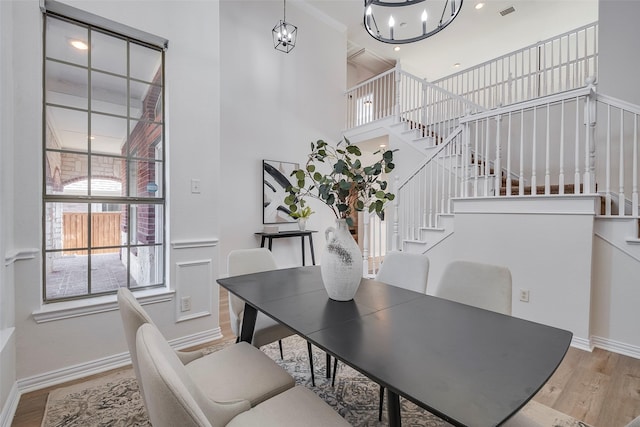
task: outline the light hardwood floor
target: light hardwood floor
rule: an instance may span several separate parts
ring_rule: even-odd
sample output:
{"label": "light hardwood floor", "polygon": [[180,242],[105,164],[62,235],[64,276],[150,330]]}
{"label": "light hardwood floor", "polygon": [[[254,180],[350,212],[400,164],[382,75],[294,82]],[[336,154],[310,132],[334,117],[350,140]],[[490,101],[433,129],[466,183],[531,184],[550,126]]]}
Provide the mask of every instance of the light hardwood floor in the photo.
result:
{"label": "light hardwood floor", "polygon": [[[533,399],[595,427],[623,427],[640,413],[640,360],[598,349],[591,353],[571,348],[557,371],[539,393]],[[21,398],[12,425],[14,427],[25,427],[40,426],[44,412],[48,392],[56,388],[84,381],[85,379],[25,394]],[[226,339],[234,339],[230,326],[226,290],[220,289],[220,319],[222,332]]]}

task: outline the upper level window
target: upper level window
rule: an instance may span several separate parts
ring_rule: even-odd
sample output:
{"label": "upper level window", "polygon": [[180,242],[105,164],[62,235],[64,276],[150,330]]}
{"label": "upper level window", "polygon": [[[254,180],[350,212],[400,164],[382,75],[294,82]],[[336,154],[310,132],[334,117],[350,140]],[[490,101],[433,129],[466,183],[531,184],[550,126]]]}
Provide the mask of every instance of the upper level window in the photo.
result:
{"label": "upper level window", "polygon": [[[165,225],[164,74],[164,48],[110,29],[110,21],[86,13],[87,21],[47,11],[44,16],[45,32],[44,67],[44,145],[43,232],[44,302],[80,298],[115,292],[119,287],[142,288],[163,285],[165,280]],[[113,22],[115,29],[129,28]],[[64,7],[76,13],[84,12]]]}

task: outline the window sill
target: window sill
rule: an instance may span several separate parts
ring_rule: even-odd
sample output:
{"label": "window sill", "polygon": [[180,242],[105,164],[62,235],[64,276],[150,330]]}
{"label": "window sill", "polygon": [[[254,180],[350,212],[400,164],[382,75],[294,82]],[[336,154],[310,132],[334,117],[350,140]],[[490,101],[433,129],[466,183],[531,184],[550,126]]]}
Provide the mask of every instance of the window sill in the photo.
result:
{"label": "window sill", "polygon": [[[36,323],[43,323],[60,320],[100,313],[118,310],[117,295],[109,295],[92,298],[48,304],[44,305],[38,310],[33,312],[32,315]],[[142,305],[171,301],[174,297],[175,291],[163,288],[137,292],[136,291],[135,296]]]}

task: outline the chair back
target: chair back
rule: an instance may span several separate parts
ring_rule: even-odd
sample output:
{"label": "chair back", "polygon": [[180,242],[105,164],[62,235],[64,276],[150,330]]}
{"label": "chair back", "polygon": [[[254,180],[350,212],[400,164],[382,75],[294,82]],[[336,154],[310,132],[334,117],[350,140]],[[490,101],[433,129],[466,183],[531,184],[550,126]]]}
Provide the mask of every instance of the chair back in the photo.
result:
{"label": "chair back", "polygon": [[140,326],[147,323],[153,324],[152,320],[146,312],[138,302],[135,297],[129,289],[122,287],[118,289],[117,298],[119,309],[123,324],[126,339],[134,371],[139,384],[140,391],[143,402],[146,407],[146,399],[144,390],[141,382],[140,373],[137,361],[136,346],[136,334]]}
{"label": "chair back", "polygon": [[222,427],[238,414],[250,409],[250,403],[246,400],[239,399],[231,402],[217,403],[206,397],[190,377],[185,367],[155,326],[151,322],[141,326],[137,333],[136,341],[138,362],[140,369],[141,380],[147,392],[147,411],[151,422],[154,427]]}
{"label": "chair back", "polygon": [[[271,251],[265,248],[252,248],[250,249],[240,249],[231,251],[228,256],[227,261],[227,267],[229,276],[234,276],[255,273],[277,269],[277,265]],[[244,301],[229,292],[229,302],[231,326],[233,333],[238,337],[242,319],[242,313],[244,309]]]}
{"label": "chair back", "polygon": [[422,254],[393,251],[386,254],[375,280],[394,286],[422,293],[426,292],[429,269],[429,259],[426,255]]}
{"label": "chair back", "polygon": [[446,266],[441,279],[434,292],[435,296],[504,314],[511,315],[512,309],[512,277],[508,268],[500,266],[459,260],[455,260]]}

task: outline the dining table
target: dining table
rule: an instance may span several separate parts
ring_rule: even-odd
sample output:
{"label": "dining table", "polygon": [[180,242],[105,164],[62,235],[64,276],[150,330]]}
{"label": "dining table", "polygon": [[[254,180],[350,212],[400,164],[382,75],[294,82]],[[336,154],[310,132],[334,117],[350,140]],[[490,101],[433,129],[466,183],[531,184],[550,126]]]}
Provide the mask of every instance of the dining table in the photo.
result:
{"label": "dining table", "polygon": [[562,361],[571,343],[572,333],[566,330],[396,287],[364,277],[353,299],[349,301],[336,301],[329,298],[322,282],[320,266],[308,266],[274,270],[218,279],[221,286],[246,302],[240,340],[251,342],[258,311],[289,327],[302,337],[387,389],[387,410],[389,426],[401,426],[400,396],[455,426],[489,427],[501,425],[522,408],[548,380]]}

